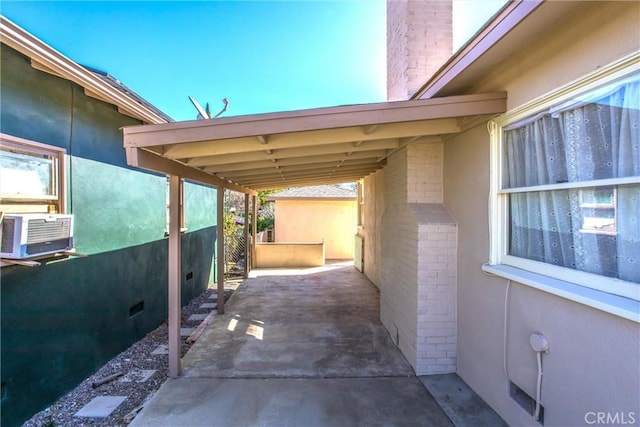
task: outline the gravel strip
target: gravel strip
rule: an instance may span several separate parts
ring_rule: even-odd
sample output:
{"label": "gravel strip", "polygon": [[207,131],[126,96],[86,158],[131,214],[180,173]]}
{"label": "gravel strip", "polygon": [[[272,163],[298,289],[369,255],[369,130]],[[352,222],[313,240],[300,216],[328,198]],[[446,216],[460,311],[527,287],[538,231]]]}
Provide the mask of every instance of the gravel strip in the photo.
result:
{"label": "gravel strip", "polygon": [[[108,362],[95,373],[86,379],[68,394],[62,397],[49,407],[35,415],[23,424],[23,427],[86,426],[125,426],[129,424],[142,407],[168,378],[168,354],[151,354],[161,345],[167,346],[168,340],[168,329],[166,321],[161,326],[149,333],[143,338]],[[121,404],[106,418],[77,417],[73,415],[97,396],[127,396],[126,400]],[[196,328],[201,321],[189,321],[188,318],[193,314],[207,314],[212,310],[199,308],[204,303],[214,302],[209,296],[216,295],[216,288],[209,288],[181,309],[181,327]],[[225,302],[229,298],[242,280],[225,280]],[[182,337],[181,356],[184,356],[192,344],[187,342],[187,337]],[[140,382],[146,370],[156,370],[145,382]],[[92,386],[111,377],[118,377],[96,387]]]}

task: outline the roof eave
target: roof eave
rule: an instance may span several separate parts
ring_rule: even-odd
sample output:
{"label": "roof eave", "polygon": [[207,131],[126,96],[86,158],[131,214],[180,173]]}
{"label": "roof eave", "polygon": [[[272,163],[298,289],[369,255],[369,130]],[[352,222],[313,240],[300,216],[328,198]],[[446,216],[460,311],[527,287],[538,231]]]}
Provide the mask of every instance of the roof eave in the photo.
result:
{"label": "roof eave", "polygon": [[516,27],[544,2],[544,0],[511,1],[494,15],[492,19],[482,28],[439,69],[410,99],[428,99],[439,95],[442,90],[472,64],[485,54],[499,41]]}
{"label": "roof eave", "polygon": [[167,116],[160,113],[151,108],[146,107],[105,81],[23,29],[5,17],[0,14],[0,42],[14,49],[30,58],[42,69],[52,72],[81,86],[101,99],[117,106],[129,115],[146,123],[154,124],[167,123]]}

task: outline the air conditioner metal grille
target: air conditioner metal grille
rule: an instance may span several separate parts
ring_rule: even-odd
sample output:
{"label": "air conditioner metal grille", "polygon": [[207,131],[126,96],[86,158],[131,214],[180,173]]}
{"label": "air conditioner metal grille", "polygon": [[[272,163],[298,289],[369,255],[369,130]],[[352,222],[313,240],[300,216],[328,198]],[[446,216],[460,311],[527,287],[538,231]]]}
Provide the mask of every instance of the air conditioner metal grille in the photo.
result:
{"label": "air conditioner metal grille", "polygon": [[62,239],[67,239],[70,234],[71,226],[71,218],[63,218],[53,221],[48,221],[44,219],[29,219],[27,241],[27,245]]}
{"label": "air conditioner metal grille", "polygon": [[11,218],[4,218],[2,222],[2,237],[0,249],[3,252],[11,252],[14,244],[15,226],[15,219]]}

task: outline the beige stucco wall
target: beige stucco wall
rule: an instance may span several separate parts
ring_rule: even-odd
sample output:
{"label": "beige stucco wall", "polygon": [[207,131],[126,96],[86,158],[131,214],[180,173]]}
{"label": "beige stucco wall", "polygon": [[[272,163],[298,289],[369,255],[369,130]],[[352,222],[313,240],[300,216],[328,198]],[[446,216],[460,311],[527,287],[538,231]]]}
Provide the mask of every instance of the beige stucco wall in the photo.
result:
{"label": "beige stucco wall", "polygon": [[353,200],[342,201],[338,200],[276,200],[275,205],[275,224],[274,229],[276,242],[316,242],[325,241],[325,259],[353,259],[354,238],[357,226],[357,202]]}
{"label": "beige stucco wall", "polygon": [[[540,331],[550,340],[550,353],[544,356],[542,397],[545,408],[545,425],[553,426],[586,425],[585,414],[591,411],[607,411],[613,414],[634,412],[636,423],[640,422],[640,328],[638,324],[574,302],[513,282],[510,293],[507,361],[510,378],[529,394],[535,396],[536,360],[528,341],[530,333]],[[489,140],[485,125],[480,126],[444,143],[444,171],[445,205],[458,222],[459,232],[458,267],[458,374],[511,425],[540,426],[507,395],[507,381],[503,371],[503,323],[506,280],[482,274],[481,265],[488,261],[489,243],[487,200],[489,192]],[[559,86],[574,80],[640,48],[640,2],[596,3],[581,6],[578,12],[564,20],[563,25],[517,54],[486,78],[476,91],[507,90],[510,108],[518,106]]]}
{"label": "beige stucco wall", "polygon": [[560,85],[573,81],[588,73],[596,71],[606,65],[639,49],[640,43],[640,2],[599,2],[581,2],[577,9],[550,33],[536,40],[527,41],[529,48],[521,50],[504,62],[492,73],[487,75],[472,91],[478,93],[508,90],[508,109],[513,109],[536,97],[553,90]]}
{"label": "beige stucco wall", "polygon": [[310,267],[323,266],[325,262],[324,251],[324,244],[320,242],[316,243],[260,243],[256,244],[256,263],[255,268],[279,268]]}
{"label": "beige stucco wall", "polygon": [[364,179],[364,222],[363,227],[359,228],[358,234],[364,238],[364,273],[374,285],[380,289],[382,282],[381,278],[382,256],[382,214],[384,211],[385,201],[384,197],[385,173],[384,169],[369,176]]}

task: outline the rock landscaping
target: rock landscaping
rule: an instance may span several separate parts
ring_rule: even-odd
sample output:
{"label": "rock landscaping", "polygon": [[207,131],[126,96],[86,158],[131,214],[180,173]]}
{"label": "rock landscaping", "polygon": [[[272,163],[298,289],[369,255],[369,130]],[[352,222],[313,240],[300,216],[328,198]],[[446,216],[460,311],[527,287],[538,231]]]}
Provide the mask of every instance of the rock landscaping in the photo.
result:
{"label": "rock landscaping", "polygon": [[[127,426],[168,377],[168,326],[164,323],[115,357],[66,395],[62,397],[49,407],[35,415],[22,426],[28,427],[79,426]],[[180,356],[184,356],[202,331],[203,327],[197,328],[203,322],[210,322],[215,315],[217,299],[216,288],[209,288],[183,308],[181,314],[182,319],[181,327],[184,332],[181,337],[182,347]],[[229,298],[241,281],[226,281],[225,302]]]}

